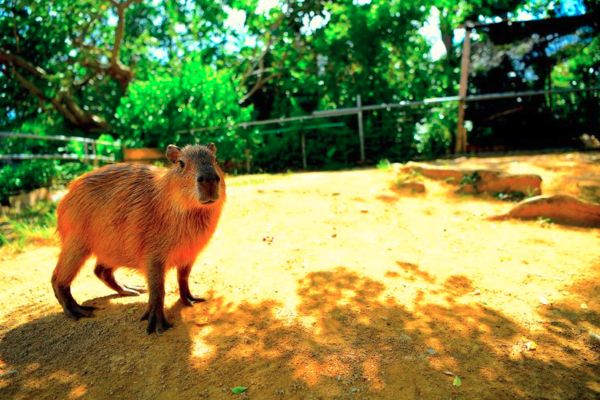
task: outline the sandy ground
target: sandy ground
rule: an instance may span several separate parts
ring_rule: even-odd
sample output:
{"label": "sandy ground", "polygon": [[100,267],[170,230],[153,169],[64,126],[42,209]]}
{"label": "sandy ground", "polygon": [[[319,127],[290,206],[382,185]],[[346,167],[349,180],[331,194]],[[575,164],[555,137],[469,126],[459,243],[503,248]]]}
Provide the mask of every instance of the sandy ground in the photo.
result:
{"label": "sandy ground", "polygon": [[[196,263],[190,281],[193,292],[209,300],[190,309],[179,304],[174,274],[167,278],[167,314],[175,328],[162,335],[145,335],[145,322],[139,322],[148,297],[119,298],[93,276],[91,259],[73,285],[74,297],[82,303],[99,307],[95,317],[74,322],[64,317],[48,282],[60,249],[54,245],[34,246],[0,261],[0,399],[346,399],[600,399],[600,345],[589,333],[600,333],[600,229],[571,228],[540,221],[486,222],[485,217],[506,212],[513,204],[452,194],[449,185],[427,181],[427,194],[403,197],[390,190],[394,171],[362,170],[354,171],[229,178],[228,203],[214,239]],[[544,192],[576,194],[579,182],[600,182],[600,154],[589,153],[529,157],[459,160],[460,165],[491,166],[513,172],[539,173],[544,179]],[[141,276],[122,270],[118,278],[128,283],[144,283]],[[245,394],[232,394],[233,386],[249,387]],[[461,379],[461,387],[453,386],[457,374]]]}

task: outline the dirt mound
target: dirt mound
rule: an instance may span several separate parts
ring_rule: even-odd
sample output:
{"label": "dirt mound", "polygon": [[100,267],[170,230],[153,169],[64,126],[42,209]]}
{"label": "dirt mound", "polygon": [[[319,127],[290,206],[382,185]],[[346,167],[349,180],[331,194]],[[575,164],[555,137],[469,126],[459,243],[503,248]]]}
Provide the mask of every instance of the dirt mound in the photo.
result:
{"label": "dirt mound", "polygon": [[528,199],[520,203],[512,209],[506,214],[499,216],[490,218],[490,220],[503,220],[511,218],[520,219],[534,219],[545,218],[557,223],[574,226],[591,227],[595,227],[600,228],[600,205],[585,202],[571,196],[563,195],[555,195],[553,196],[539,196]]}

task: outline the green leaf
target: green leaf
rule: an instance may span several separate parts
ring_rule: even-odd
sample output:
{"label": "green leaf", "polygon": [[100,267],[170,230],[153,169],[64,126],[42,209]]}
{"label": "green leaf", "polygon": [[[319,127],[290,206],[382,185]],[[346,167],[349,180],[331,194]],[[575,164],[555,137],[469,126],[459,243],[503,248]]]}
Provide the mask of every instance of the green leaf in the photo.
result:
{"label": "green leaf", "polygon": [[459,376],[455,376],[454,380],[453,381],[453,386],[458,387],[460,387],[462,384],[461,378]]}
{"label": "green leaf", "polygon": [[238,386],[231,388],[232,393],[236,394],[240,394],[245,392],[248,388],[243,386]]}

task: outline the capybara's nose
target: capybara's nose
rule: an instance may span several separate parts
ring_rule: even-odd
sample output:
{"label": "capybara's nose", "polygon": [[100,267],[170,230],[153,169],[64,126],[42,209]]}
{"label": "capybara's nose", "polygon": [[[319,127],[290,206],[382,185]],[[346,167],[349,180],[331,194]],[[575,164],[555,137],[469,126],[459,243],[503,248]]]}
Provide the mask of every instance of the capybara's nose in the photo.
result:
{"label": "capybara's nose", "polygon": [[200,183],[216,183],[220,181],[220,177],[219,176],[216,172],[211,172],[213,173],[208,173],[200,174],[197,178],[197,182]]}

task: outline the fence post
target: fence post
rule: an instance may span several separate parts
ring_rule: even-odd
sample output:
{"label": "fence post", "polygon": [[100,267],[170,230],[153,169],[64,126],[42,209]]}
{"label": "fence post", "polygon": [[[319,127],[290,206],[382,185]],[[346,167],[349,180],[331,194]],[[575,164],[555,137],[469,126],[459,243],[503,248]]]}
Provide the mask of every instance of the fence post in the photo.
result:
{"label": "fence post", "polygon": [[245,159],[245,165],[246,173],[249,174],[250,174],[251,170],[251,160],[252,158],[250,149],[246,148],[244,151]]}
{"label": "fence post", "polygon": [[458,116],[457,128],[455,146],[455,153],[461,153],[466,152],[467,138],[464,124],[465,106],[465,98],[467,94],[470,57],[470,37],[471,31],[469,22],[465,22],[465,34],[462,51],[461,67],[461,71],[459,91]]}
{"label": "fence post", "polygon": [[360,94],[356,96],[358,111],[357,113],[358,117],[359,141],[360,139],[360,162],[363,163],[365,162],[365,150],[364,139],[363,118],[362,103]]}
{"label": "fence post", "polygon": [[84,150],[84,163],[87,165],[89,165],[89,155],[88,142],[86,141],[83,142]]}
{"label": "fence post", "polygon": [[97,145],[95,139],[92,143],[93,164],[94,167],[98,167],[99,163],[98,164],[97,151]]}
{"label": "fence post", "polygon": [[304,129],[301,129],[301,145],[302,157],[303,169],[306,170],[307,170],[307,165],[306,146],[306,142]]}

